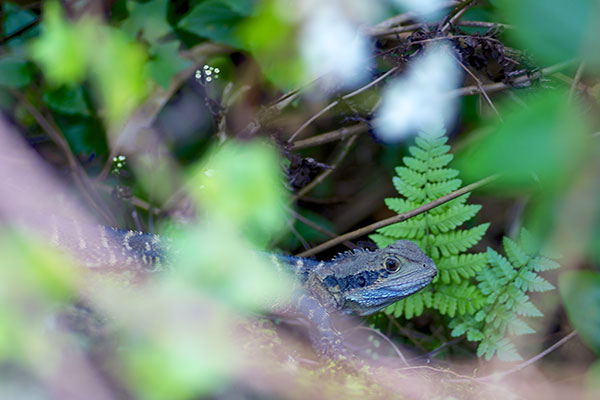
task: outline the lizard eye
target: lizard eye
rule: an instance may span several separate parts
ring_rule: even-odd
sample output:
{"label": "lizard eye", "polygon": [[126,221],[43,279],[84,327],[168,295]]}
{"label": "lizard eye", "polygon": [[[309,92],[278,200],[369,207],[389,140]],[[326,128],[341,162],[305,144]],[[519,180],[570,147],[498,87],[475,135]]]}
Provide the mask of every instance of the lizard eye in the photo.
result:
{"label": "lizard eye", "polygon": [[399,269],[400,265],[400,264],[397,259],[391,258],[389,258],[385,260],[384,265],[387,271],[390,272],[395,272]]}

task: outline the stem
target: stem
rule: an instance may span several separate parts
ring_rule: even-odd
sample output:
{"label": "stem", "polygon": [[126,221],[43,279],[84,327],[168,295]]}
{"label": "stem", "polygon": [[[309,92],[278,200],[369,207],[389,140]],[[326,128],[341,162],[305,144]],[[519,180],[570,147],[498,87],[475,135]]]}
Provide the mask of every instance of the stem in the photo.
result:
{"label": "stem", "polygon": [[488,177],[457,190],[447,195],[441,197],[431,202],[404,213],[385,219],[348,233],[339,236],[333,239],[323,243],[311,249],[298,254],[296,256],[304,257],[311,256],[341,243],[367,234],[385,226],[403,221],[427,211],[456,198],[490,182],[498,178],[500,175],[493,175]]}

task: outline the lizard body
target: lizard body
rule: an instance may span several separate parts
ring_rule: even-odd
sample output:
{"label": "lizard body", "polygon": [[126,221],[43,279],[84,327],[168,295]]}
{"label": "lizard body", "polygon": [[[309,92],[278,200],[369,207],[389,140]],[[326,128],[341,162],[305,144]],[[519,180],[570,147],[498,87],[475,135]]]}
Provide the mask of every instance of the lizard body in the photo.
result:
{"label": "lizard body", "polygon": [[[314,328],[310,332],[311,341],[317,352],[331,356],[348,355],[342,343],[342,335],[333,327],[330,314],[351,314],[366,315],[371,314],[426,287],[438,273],[435,264],[418,246],[408,240],[399,240],[385,248],[372,251],[364,249],[345,252],[328,261],[324,261],[284,255],[270,255],[271,260],[276,267],[294,275],[295,287],[291,304],[275,306],[274,313],[287,315],[291,314],[305,317]],[[154,272],[166,269],[169,263],[167,252],[168,242],[159,236],[140,232],[119,230],[100,226],[84,228],[76,224],[64,229],[70,232],[63,232],[54,227],[51,237],[53,244],[74,251],[83,265],[89,268],[133,269],[139,272]]]}

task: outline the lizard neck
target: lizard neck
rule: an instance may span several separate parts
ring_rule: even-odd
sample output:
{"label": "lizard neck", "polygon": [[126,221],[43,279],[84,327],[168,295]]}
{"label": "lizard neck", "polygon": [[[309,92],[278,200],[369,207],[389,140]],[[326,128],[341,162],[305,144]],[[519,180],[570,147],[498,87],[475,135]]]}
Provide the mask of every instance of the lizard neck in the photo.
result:
{"label": "lizard neck", "polygon": [[308,258],[280,255],[276,256],[279,263],[284,265],[287,270],[295,275],[297,280],[302,284],[304,290],[320,302],[328,311],[343,312],[344,304],[344,300],[340,291],[336,291],[335,288],[330,288],[322,282],[322,276],[328,276],[333,267],[334,263],[330,261],[320,261]]}

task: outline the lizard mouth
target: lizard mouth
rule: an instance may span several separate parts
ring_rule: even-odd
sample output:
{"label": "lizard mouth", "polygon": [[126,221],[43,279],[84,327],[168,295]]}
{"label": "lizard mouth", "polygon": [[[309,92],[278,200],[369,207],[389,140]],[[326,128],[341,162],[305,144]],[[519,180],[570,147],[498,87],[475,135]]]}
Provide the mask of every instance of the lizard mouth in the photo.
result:
{"label": "lizard mouth", "polygon": [[412,294],[422,289],[431,283],[436,274],[433,274],[429,276],[425,276],[414,279],[407,282],[406,278],[411,276],[409,275],[403,276],[405,277],[400,277],[387,285],[385,285],[385,289],[403,294],[405,296]]}

